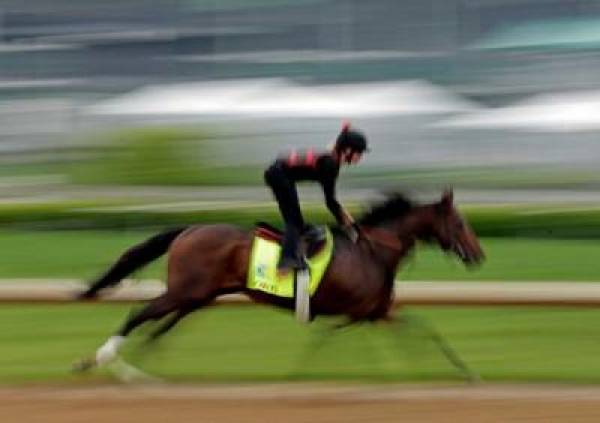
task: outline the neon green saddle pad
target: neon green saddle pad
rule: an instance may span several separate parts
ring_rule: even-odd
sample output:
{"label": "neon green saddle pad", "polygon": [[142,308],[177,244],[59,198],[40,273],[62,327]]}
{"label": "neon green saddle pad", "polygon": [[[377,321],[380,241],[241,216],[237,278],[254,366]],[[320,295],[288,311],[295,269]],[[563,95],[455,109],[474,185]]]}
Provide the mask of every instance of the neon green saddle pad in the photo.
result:
{"label": "neon green saddle pad", "polygon": [[[279,243],[255,235],[250,256],[247,285],[249,289],[262,291],[269,294],[287,298],[294,298],[293,272],[290,272],[283,276],[278,275],[276,268],[281,252],[281,247]],[[315,293],[332,257],[333,249],[333,237],[329,228],[327,228],[325,244],[321,250],[307,260],[310,275],[309,290],[310,297]]]}

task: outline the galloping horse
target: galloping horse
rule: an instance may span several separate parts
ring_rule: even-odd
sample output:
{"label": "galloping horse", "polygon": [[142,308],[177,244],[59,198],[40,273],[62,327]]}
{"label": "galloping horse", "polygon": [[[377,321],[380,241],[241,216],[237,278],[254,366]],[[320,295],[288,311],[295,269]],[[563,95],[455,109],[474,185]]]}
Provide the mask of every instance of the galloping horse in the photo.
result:
{"label": "galloping horse", "polygon": [[[454,206],[452,191],[445,191],[440,201],[425,205],[415,205],[400,194],[391,195],[382,203],[374,207],[358,220],[362,235],[355,244],[341,231],[334,232],[334,252],[332,260],[318,289],[311,300],[312,315],[344,315],[352,322],[371,321],[390,318],[395,276],[401,261],[419,240],[437,244],[442,250],[454,253],[467,266],[480,263],[485,256],[473,231]],[[275,297],[265,293],[246,289],[246,282],[253,235],[232,225],[218,224],[181,228],[161,233],[127,250],[114,265],[82,294],[81,298],[93,298],[101,289],[115,285],[126,276],[169,251],[168,264],[167,290],[127,320],[123,327],[100,348],[93,358],[83,361],[78,368],[85,369],[108,362],[116,357],[119,348],[131,331],[147,321],[160,319],[168,315],[169,319],[151,335],[152,339],[159,337],[170,329],[186,315],[208,304],[222,294],[243,292],[256,302],[267,303],[290,309],[294,308],[293,299]]]}

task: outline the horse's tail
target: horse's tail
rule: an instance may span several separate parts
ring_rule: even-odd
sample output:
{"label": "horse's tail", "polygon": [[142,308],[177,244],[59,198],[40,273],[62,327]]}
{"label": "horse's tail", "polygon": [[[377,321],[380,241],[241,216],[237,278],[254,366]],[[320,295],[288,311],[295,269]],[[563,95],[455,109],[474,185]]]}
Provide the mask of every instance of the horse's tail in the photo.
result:
{"label": "horse's tail", "polygon": [[122,254],[118,261],[111,266],[103,275],[90,284],[86,291],[79,295],[79,299],[89,299],[94,298],[101,289],[118,284],[122,279],[161,256],[167,251],[170,245],[178,235],[182,233],[188,227],[182,227],[160,233],[150,238],[145,241],[130,248]]}

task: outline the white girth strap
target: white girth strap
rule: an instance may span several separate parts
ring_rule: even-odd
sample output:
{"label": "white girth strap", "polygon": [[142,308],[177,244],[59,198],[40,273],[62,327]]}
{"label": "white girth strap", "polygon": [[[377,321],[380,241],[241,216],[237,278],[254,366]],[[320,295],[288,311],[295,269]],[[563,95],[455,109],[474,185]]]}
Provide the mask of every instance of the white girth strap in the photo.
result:
{"label": "white girth strap", "polygon": [[295,270],[296,295],[295,300],[295,310],[296,320],[301,323],[308,323],[310,319],[310,308],[309,285],[309,277],[310,277],[308,269]]}

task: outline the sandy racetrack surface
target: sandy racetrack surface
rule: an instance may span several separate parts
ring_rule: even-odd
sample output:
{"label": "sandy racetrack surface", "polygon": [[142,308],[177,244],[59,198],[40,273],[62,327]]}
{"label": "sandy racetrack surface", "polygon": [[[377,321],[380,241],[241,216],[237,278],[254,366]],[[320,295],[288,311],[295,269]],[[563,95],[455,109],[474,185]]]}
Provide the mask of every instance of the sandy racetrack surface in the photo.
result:
{"label": "sandy racetrack surface", "polygon": [[374,385],[341,385],[277,384],[273,385],[230,385],[192,386],[170,385],[136,386],[0,388],[0,414],[2,422],[52,423],[99,422],[123,423],[142,422],[148,423],[211,422],[247,422],[251,423],[300,422],[473,422],[484,423],[507,422],[600,422],[600,388],[592,387],[489,385],[464,386]]}

